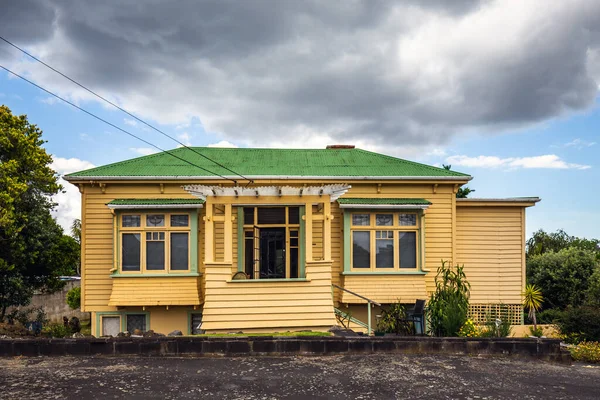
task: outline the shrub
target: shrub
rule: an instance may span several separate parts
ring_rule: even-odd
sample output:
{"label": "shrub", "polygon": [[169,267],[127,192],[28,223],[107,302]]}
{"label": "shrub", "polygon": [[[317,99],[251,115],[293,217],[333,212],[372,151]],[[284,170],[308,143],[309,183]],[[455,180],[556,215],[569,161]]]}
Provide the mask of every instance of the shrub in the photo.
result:
{"label": "shrub", "polygon": [[556,324],[564,316],[564,312],[559,309],[548,309],[541,312],[537,314],[537,320],[538,324]]}
{"label": "shrub", "polygon": [[504,305],[500,305],[500,312],[496,315],[488,314],[486,317],[486,321],[484,325],[480,330],[480,337],[506,337],[510,335],[512,329],[511,324],[513,314],[510,310],[508,306]]}
{"label": "shrub", "polygon": [[461,328],[458,333],[458,336],[463,337],[479,337],[481,336],[481,332],[480,328],[476,325],[474,323],[472,319],[468,319],[465,323]]}
{"label": "shrub", "polygon": [[583,306],[581,307],[569,307],[563,314],[561,318],[557,323],[561,333],[568,338],[577,339],[581,341],[600,341],[600,308],[596,307]]}
{"label": "shrub", "polygon": [[536,327],[529,327],[530,336],[541,337],[543,336],[543,329],[540,327],[534,328]]}
{"label": "shrub", "polygon": [[66,297],[66,301],[70,308],[72,309],[76,309],[80,308],[81,304],[81,288],[79,287],[74,287],[68,291]]}
{"label": "shrub", "polygon": [[54,338],[62,338],[67,337],[71,335],[71,331],[68,326],[64,326],[63,324],[57,323],[51,323],[43,327],[42,333],[50,336]]}
{"label": "shrub", "polygon": [[469,297],[470,285],[466,279],[463,266],[456,265],[454,268],[443,260],[441,265],[438,269],[435,279],[436,289],[430,298],[427,309],[430,329],[432,334],[436,336],[457,336],[461,328],[467,320],[469,304]]}
{"label": "shrub", "polygon": [[593,363],[600,363],[600,342],[586,342],[584,341],[570,349],[572,357],[576,361],[581,361]]}
{"label": "shrub", "polygon": [[380,319],[377,324],[377,332],[393,333],[401,335],[408,335],[413,333],[413,326],[411,322],[407,321],[407,314],[405,306],[399,303],[392,303],[387,308],[382,310]]}

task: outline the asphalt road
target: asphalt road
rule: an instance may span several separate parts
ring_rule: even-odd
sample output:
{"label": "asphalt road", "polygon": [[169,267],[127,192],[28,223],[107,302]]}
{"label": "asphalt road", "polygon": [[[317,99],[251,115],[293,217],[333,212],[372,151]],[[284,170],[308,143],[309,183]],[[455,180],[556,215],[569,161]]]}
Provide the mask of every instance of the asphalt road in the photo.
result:
{"label": "asphalt road", "polygon": [[0,399],[260,399],[452,399],[456,398],[465,399],[600,399],[600,367],[577,364],[572,366],[504,358],[486,358],[435,356],[381,355],[359,355],[361,356],[229,358],[93,358],[89,357],[29,358],[0,359]]}

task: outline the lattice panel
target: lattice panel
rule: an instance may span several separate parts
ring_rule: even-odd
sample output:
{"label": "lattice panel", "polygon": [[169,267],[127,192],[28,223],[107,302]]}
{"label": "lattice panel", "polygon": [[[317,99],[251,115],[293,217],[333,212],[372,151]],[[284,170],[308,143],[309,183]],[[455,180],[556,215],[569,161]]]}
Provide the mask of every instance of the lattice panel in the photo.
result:
{"label": "lattice panel", "polygon": [[512,325],[520,325],[522,322],[522,317],[523,309],[521,304],[471,304],[469,307],[469,317],[477,324],[482,324],[491,319],[499,318],[503,320],[506,318],[510,318]]}

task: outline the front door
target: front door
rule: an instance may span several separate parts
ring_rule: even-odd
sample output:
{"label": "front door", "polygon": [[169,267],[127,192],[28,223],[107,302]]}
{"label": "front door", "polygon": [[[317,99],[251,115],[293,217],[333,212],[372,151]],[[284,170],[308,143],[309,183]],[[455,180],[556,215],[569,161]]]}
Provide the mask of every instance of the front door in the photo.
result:
{"label": "front door", "polygon": [[285,228],[262,228],[259,230],[260,250],[260,279],[286,279],[286,256],[285,252],[286,246],[286,235]]}

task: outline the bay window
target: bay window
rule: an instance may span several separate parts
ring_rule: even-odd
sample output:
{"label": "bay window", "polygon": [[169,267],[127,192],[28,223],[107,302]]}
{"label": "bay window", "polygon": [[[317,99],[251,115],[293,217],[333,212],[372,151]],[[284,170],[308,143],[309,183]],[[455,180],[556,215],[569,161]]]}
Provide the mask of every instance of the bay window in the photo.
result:
{"label": "bay window", "polygon": [[365,212],[353,212],[350,219],[351,223],[350,229],[351,251],[351,269],[355,271],[370,271],[377,272],[411,270],[417,269],[419,254],[418,249],[419,227],[419,219],[416,212],[378,212]]}
{"label": "bay window", "polygon": [[190,214],[179,212],[166,213],[160,212],[134,213],[122,213],[119,218],[120,242],[120,271],[124,273],[146,272],[153,273],[187,272],[190,266]]}

